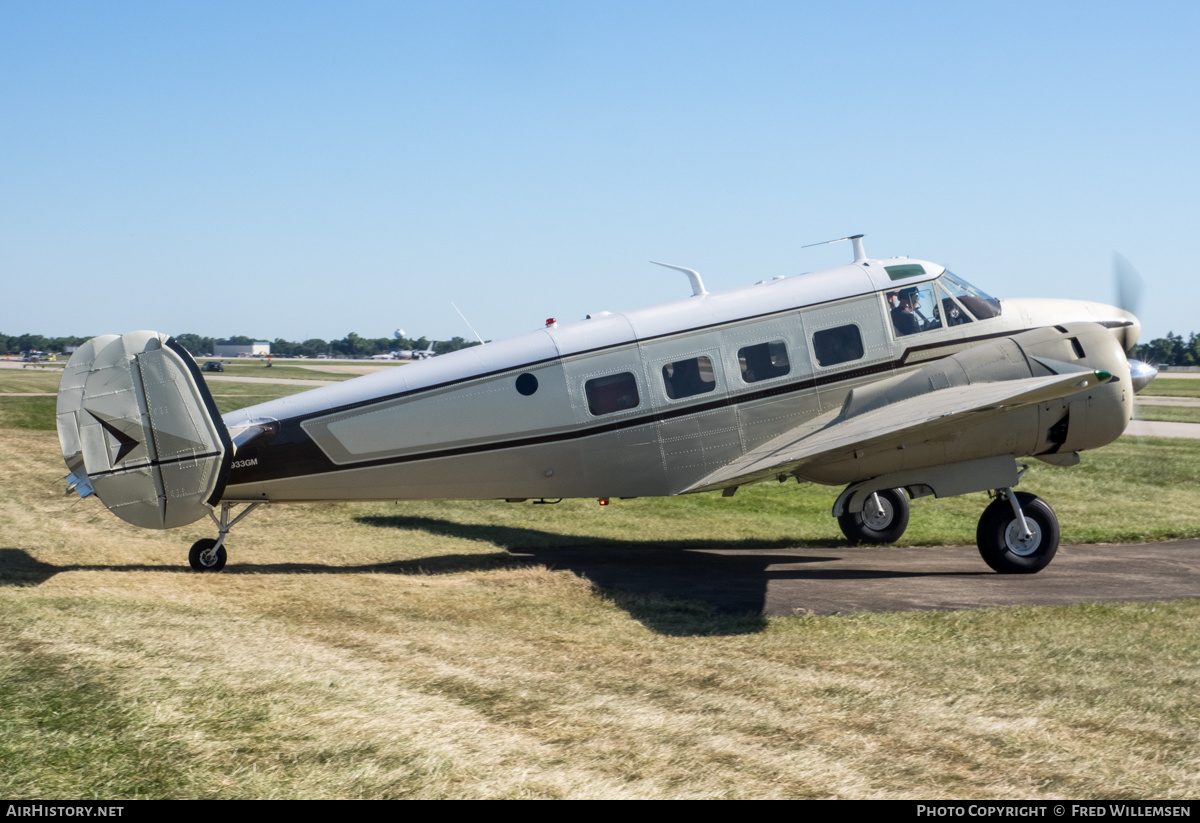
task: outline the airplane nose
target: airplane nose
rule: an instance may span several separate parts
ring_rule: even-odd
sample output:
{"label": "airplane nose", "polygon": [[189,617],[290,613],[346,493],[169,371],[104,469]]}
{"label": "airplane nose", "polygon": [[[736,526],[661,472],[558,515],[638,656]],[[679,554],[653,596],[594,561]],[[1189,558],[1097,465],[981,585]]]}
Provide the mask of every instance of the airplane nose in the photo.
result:
{"label": "airplane nose", "polygon": [[1129,360],[1131,382],[1133,387],[1134,393],[1138,393],[1148,385],[1158,374],[1158,370],[1152,366],[1141,361],[1135,360]]}

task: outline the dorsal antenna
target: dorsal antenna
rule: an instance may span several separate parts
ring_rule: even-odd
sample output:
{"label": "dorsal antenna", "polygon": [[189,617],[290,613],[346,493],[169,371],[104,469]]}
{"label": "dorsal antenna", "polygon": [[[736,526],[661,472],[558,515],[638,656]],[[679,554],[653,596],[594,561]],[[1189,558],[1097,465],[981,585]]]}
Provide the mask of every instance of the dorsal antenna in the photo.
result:
{"label": "dorsal antenna", "polygon": [[452,306],[464,321],[464,322],[479,341],[481,345],[486,345],[484,341],[471,325],[467,319],[454,303],[453,301],[450,301]]}
{"label": "dorsal antenna", "polygon": [[854,258],[853,262],[858,263],[867,259],[862,239],[866,235],[862,234],[858,234],[850,236],[803,246],[800,248],[807,248],[815,246],[835,243],[847,240],[852,242]]}
{"label": "dorsal antenna", "polygon": [[691,284],[693,296],[699,296],[707,293],[699,273],[692,269],[656,261],[649,261],[654,264],[682,272],[687,275]]}

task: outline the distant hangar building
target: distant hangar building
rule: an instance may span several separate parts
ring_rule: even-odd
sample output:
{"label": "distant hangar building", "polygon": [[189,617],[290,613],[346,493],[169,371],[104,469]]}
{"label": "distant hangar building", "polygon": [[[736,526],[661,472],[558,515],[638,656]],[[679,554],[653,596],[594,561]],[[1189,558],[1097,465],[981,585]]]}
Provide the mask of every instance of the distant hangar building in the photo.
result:
{"label": "distant hangar building", "polygon": [[253,343],[213,343],[213,357],[229,357],[270,356],[270,342],[255,342]]}

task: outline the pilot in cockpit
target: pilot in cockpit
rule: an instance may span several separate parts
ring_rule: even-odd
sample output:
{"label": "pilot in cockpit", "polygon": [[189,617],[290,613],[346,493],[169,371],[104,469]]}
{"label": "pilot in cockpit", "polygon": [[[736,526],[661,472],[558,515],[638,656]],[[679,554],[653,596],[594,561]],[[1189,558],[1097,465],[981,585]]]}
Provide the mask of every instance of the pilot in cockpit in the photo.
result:
{"label": "pilot in cockpit", "polygon": [[888,303],[893,306],[891,310],[891,317],[897,337],[919,333],[922,329],[920,321],[914,312],[918,304],[917,288],[909,288],[887,294]]}

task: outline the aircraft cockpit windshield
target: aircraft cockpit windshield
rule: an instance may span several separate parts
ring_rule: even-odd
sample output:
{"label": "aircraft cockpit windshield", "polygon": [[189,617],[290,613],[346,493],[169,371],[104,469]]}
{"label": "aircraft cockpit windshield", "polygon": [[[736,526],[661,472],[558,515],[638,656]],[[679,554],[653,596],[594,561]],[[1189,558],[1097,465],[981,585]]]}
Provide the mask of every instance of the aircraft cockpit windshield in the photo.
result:
{"label": "aircraft cockpit windshield", "polygon": [[1000,301],[986,294],[951,272],[947,269],[937,282],[942,286],[964,307],[977,319],[987,319],[1001,315]]}
{"label": "aircraft cockpit windshield", "polygon": [[934,281],[887,292],[886,298],[896,336],[900,337],[973,322],[998,316],[1001,310],[999,301],[982,292],[947,270],[941,277]]}

